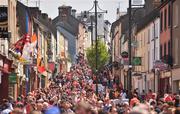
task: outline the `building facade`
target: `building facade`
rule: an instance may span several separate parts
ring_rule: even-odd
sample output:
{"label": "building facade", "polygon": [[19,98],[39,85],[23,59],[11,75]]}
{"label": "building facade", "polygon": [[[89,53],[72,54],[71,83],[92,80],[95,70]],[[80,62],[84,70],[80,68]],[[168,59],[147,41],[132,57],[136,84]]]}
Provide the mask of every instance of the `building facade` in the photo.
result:
{"label": "building facade", "polygon": [[172,86],[171,82],[172,76],[171,77],[172,59],[172,24],[171,20],[172,14],[171,7],[172,9],[172,0],[163,0],[160,7],[160,57],[162,62],[167,64],[169,67],[165,70],[161,71],[160,83],[159,88],[160,93],[165,93],[172,92]]}
{"label": "building facade", "polygon": [[[141,91],[144,90],[148,91],[149,88],[155,92],[159,91],[158,90],[158,74],[154,66],[155,61],[161,60],[160,59],[159,55],[160,51],[160,36],[159,31],[160,23],[158,9],[156,9],[153,11],[148,15],[143,18],[144,21],[137,24],[137,30],[135,38],[135,41],[139,43],[137,43],[137,48],[135,48],[135,57],[141,57],[142,64],[139,66],[135,66],[134,84],[137,84],[134,89],[137,88],[139,88],[139,92],[143,92]],[[137,83],[135,82],[139,81],[142,83]]]}
{"label": "building facade", "polygon": [[180,20],[180,1],[178,0],[174,0],[173,3],[172,10],[173,14],[172,21],[172,34],[173,40],[172,45],[173,53],[172,51],[173,59],[173,63],[172,78],[172,87],[173,93],[179,93],[180,91],[180,75],[179,77],[180,71],[180,55],[179,51],[180,37],[180,29],[179,27],[180,23],[179,18]]}

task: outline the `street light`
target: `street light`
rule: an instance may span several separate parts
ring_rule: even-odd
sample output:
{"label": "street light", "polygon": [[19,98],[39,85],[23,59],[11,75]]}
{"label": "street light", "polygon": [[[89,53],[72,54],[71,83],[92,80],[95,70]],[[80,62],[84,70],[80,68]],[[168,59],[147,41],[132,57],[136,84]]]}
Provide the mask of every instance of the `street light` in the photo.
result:
{"label": "street light", "polygon": [[[95,42],[96,56],[96,66],[95,64],[96,70],[96,93],[98,96],[98,78],[97,74],[98,70],[98,39],[97,36],[98,38],[97,28],[98,30],[97,26],[98,22],[97,24],[97,14],[100,13],[107,13],[107,10],[103,10],[99,7],[98,2],[99,1],[95,0],[92,8],[86,12],[94,13],[95,15]],[[93,10],[94,8],[94,12],[90,12]],[[97,11],[99,8],[100,12]]]}
{"label": "street light", "polygon": [[[129,0],[129,8],[128,12],[129,16],[129,34],[128,45],[129,59],[128,75],[128,79],[129,85],[128,83],[127,87],[129,91],[129,95],[131,93],[132,87],[132,44],[131,46],[132,40],[131,42],[132,38],[131,40],[132,35],[131,37],[132,33],[132,23],[133,25],[132,20],[132,6],[137,7],[141,7],[145,5],[143,4],[138,4],[132,5],[132,0]],[[136,12],[135,10],[134,12]],[[133,14],[134,16],[134,13]]]}

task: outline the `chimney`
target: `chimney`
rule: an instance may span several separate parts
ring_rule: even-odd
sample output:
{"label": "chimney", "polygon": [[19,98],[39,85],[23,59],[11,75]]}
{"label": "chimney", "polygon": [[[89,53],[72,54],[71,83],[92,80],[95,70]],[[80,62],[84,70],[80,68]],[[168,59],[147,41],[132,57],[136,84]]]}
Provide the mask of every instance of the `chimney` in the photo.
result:
{"label": "chimney", "polygon": [[52,24],[52,20],[53,19],[49,18],[48,19],[50,23],[51,24]]}
{"label": "chimney", "polygon": [[72,16],[76,17],[76,10],[74,9],[72,9],[71,14]]}
{"label": "chimney", "polygon": [[59,16],[61,17],[65,17],[71,15],[71,11],[72,7],[71,6],[67,6],[63,5],[64,6],[60,6],[58,9],[59,11]]}
{"label": "chimney", "polygon": [[117,10],[116,14],[117,18],[115,19],[119,19],[120,15],[120,9],[118,7]]}
{"label": "chimney", "polygon": [[42,18],[47,21],[48,21],[48,14],[46,13],[42,13]]}

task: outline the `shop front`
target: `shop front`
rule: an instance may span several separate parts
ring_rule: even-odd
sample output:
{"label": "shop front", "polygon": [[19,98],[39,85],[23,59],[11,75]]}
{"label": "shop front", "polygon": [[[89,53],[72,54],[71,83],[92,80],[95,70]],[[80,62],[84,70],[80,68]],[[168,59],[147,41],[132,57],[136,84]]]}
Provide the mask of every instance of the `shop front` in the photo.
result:
{"label": "shop front", "polygon": [[172,72],[172,85],[173,93],[175,93],[180,94],[180,68],[175,68],[177,69],[173,69]]}
{"label": "shop front", "polygon": [[0,96],[0,102],[4,99],[8,98],[9,94],[9,90],[8,92],[9,88],[9,76],[11,73],[11,66],[13,61],[8,59],[7,57],[1,54],[0,55],[0,91],[1,89]]}
{"label": "shop front", "polygon": [[172,91],[172,83],[171,85],[172,80],[171,75],[172,77],[172,72],[170,71],[165,71],[161,72],[161,74],[159,86],[159,92],[162,94],[167,93],[171,93]]}
{"label": "shop front", "polygon": [[8,91],[8,96],[12,96],[15,98],[13,99],[17,99],[18,92],[17,94],[18,90],[17,89],[17,73],[13,72],[9,74],[9,79],[8,77],[9,85],[9,89],[8,87],[9,93]]}

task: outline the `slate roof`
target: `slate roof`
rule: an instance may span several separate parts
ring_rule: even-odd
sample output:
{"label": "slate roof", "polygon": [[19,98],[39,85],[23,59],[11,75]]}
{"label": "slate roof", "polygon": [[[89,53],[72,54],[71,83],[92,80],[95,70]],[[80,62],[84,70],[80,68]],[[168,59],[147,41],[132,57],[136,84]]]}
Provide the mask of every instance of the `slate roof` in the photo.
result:
{"label": "slate roof", "polygon": [[60,25],[58,26],[60,26],[71,33],[72,34],[76,36],[77,35],[78,35],[79,30],[79,26],[80,22],[82,25],[83,23],[74,17],[75,16],[69,15],[67,18],[67,20],[61,20],[63,19],[59,16],[58,16],[54,19],[53,20],[53,24],[56,26]]}
{"label": "slate roof", "polygon": [[157,8],[155,9],[150,13],[137,22],[137,31],[135,32],[138,32],[142,30],[144,28],[154,20],[160,16],[159,9],[160,8]]}
{"label": "slate roof", "polygon": [[[19,33],[21,36],[26,33],[26,15],[28,15],[29,19],[29,21],[33,21],[34,20],[33,18],[37,19],[40,23],[44,25],[48,30],[49,31],[53,33],[56,38],[56,27],[53,26],[49,20],[48,15],[46,14],[41,13],[41,12],[38,7],[28,7],[21,3],[22,2],[17,1],[17,17],[18,19],[16,20],[19,20],[18,23],[20,30],[19,28]],[[43,17],[43,15],[47,15],[47,19],[48,18],[46,21]]]}

